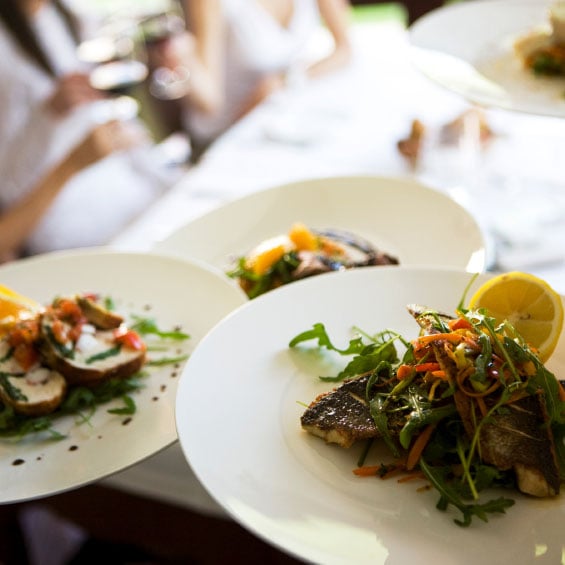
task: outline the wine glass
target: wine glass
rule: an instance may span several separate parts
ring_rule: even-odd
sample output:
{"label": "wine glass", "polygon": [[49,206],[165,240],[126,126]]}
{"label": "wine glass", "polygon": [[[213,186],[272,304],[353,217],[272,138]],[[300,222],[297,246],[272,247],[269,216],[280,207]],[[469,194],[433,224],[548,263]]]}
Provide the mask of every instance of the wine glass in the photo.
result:
{"label": "wine glass", "polygon": [[190,71],[182,65],[171,68],[159,64],[159,53],[177,36],[183,33],[186,29],[184,15],[178,4],[174,2],[169,4],[168,8],[145,19],[140,26],[143,33],[151,76],[149,90],[154,97],[160,100],[175,100],[184,96],[189,91]]}

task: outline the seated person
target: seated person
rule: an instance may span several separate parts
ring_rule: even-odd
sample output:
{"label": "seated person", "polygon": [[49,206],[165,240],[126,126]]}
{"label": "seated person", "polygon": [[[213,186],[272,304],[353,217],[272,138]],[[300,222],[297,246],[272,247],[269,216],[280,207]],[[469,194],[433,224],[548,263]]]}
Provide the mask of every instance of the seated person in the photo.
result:
{"label": "seated person", "polygon": [[[271,93],[284,87],[287,80],[299,74],[309,78],[314,78],[345,65],[350,58],[350,46],[347,31],[349,5],[346,0],[183,0],[189,33],[176,37],[170,42],[164,44],[161,55],[161,64],[172,69],[186,67],[190,75],[189,87],[185,97],[185,124],[196,154],[199,147],[205,147],[221,133]],[[308,41],[321,23],[325,23],[333,38],[333,48],[328,55],[305,68],[303,59]]]}
{"label": "seated person", "polygon": [[[76,50],[80,30],[75,17],[59,0],[4,0],[0,4],[0,76],[7,87],[0,90],[0,209],[5,212],[22,202],[50,171],[59,163],[99,124],[112,119],[113,102],[90,85],[88,73],[77,57]],[[106,244],[161,194],[177,178],[165,164],[141,122],[132,119],[114,124],[116,130],[126,130],[139,141],[126,151],[115,151],[69,178],[26,241],[26,252],[34,254],[58,249]]]}
{"label": "seated person", "polygon": [[5,262],[19,257],[25,247],[30,236],[66,184],[73,176],[116,150],[128,148],[136,141],[120,128],[119,124],[108,122],[93,129],[82,142],[78,145],[34,187],[9,210],[0,214],[0,262]]}

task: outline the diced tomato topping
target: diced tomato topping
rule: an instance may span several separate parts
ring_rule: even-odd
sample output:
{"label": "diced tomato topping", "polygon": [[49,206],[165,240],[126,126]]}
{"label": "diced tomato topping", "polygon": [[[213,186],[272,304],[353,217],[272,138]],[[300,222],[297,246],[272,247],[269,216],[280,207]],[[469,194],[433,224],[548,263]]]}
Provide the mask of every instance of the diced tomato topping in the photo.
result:
{"label": "diced tomato topping", "polygon": [[68,332],[67,328],[64,323],[60,320],[57,319],[53,321],[51,327],[53,336],[57,342],[63,344],[67,342],[68,338]]}
{"label": "diced tomato topping", "polygon": [[32,344],[21,343],[14,348],[13,358],[17,361],[24,371],[29,370],[39,359],[39,354]]}
{"label": "diced tomato topping", "polygon": [[38,321],[34,319],[35,320],[26,320],[19,323],[11,330],[8,339],[10,345],[15,347],[21,344],[33,344],[39,336],[39,326]]}
{"label": "diced tomato topping", "polygon": [[85,322],[81,321],[76,324],[68,329],[67,335],[68,339],[69,339],[75,343],[76,343],[80,336],[82,332],[82,330],[84,323]]}
{"label": "diced tomato topping", "polygon": [[129,330],[125,328],[119,328],[114,331],[114,338],[116,342],[121,344],[131,349],[142,351],[146,350],[146,345],[142,339],[137,332],[133,330]]}
{"label": "diced tomato topping", "polygon": [[69,299],[63,298],[58,300],[54,308],[56,317],[61,319],[73,323],[77,323],[84,317],[81,310],[77,303]]}

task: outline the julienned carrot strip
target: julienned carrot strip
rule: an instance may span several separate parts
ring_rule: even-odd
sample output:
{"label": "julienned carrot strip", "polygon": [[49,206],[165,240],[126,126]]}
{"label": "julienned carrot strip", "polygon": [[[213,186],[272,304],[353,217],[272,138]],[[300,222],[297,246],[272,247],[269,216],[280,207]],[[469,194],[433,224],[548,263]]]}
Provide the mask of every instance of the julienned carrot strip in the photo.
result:
{"label": "julienned carrot strip", "polygon": [[448,341],[454,343],[460,342],[464,339],[464,335],[458,333],[452,332],[445,333],[441,333],[424,335],[419,337],[415,340],[421,344],[428,344],[437,341]]}
{"label": "julienned carrot strip", "polygon": [[437,379],[432,383],[429,393],[428,398],[431,402],[434,398],[436,389],[439,385],[441,381],[442,380]]}
{"label": "julienned carrot strip", "polygon": [[358,467],[353,470],[353,473],[358,476],[373,476],[378,474],[381,469],[381,465],[375,465],[371,466],[366,466]]}
{"label": "julienned carrot strip", "polygon": [[417,365],[416,364],[414,368],[417,372],[421,372],[432,371],[430,372],[436,371],[440,369],[440,367],[439,363],[435,362],[428,362],[426,363],[422,363]]}
{"label": "julienned carrot strip", "polygon": [[424,429],[418,436],[408,454],[406,465],[406,469],[409,471],[414,469],[420,458],[437,424],[430,424],[424,428]]}
{"label": "julienned carrot strip", "polygon": [[353,471],[354,474],[361,477],[370,477],[377,476],[382,479],[387,479],[392,476],[405,471],[406,470],[405,465],[401,462],[395,464],[387,465],[383,464],[379,465],[356,467]]}
{"label": "julienned carrot strip", "polygon": [[398,483],[402,483],[407,482],[414,480],[421,479],[426,479],[426,477],[423,472],[419,471],[415,471],[398,479],[397,480]]}
{"label": "julienned carrot strip", "polygon": [[403,364],[398,367],[396,375],[398,380],[402,380],[408,377],[408,376],[413,373],[414,367],[410,365]]}
{"label": "julienned carrot strip", "polygon": [[444,370],[439,369],[431,372],[433,376],[441,379],[445,379],[446,378],[446,374]]}
{"label": "julienned carrot strip", "polygon": [[420,372],[430,372],[439,371],[440,367],[439,363],[435,362],[428,362],[415,365],[410,365],[404,364],[399,366],[397,370],[397,379],[402,380],[411,375],[413,371]]}

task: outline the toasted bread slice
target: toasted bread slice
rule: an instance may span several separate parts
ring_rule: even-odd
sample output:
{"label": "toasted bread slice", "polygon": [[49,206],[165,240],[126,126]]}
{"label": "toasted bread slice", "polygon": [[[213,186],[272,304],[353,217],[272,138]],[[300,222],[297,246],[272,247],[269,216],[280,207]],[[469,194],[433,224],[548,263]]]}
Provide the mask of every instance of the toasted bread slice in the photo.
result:
{"label": "toasted bread slice", "polygon": [[60,373],[41,366],[39,366],[27,372],[19,375],[3,375],[0,384],[0,398],[4,404],[11,406],[16,412],[29,416],[39,416],[51,413],[58,408],[62,401],[66,390],[66,381]]}
{"label": "toasted bread slice", "polygon": [[6,340],[1,340],[0,345],[0,356],[2,360],[0,364],[0,401],[4,404],[11,407],[18,413],[30,416],[41,416],[54,411],[61,403],[64,397],[67,386],[65,379],[61,374],[39,364],[26,371],[19,364],[12,355],[12,350]]}
{"label": "toasted bread slice", "polygon": [[39,349],[47,365],[62,374],[70,385],[78,385],[93,386],[112,378],[127,378],[140,370],[145,361],[145,351],[120,346],[116,341],[112,330],[96,330],[89,334],[84,334],[74,347],[70,344],[61,344],[54,337],[53,324],[56,320],[51,315],[47,313],[41,316]]}

